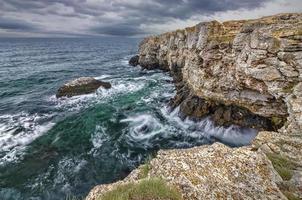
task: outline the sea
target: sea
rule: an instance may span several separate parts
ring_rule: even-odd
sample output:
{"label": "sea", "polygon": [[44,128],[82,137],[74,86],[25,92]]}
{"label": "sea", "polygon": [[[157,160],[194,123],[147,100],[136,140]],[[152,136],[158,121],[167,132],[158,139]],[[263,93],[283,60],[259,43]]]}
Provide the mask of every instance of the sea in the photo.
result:
{"label": "sea", "polygon": [[[137,53],[140,38],[99,37],[99,38],[0,38],[0,200],[54,200],[83,199],[94,186],[113,182],[124,178],[140,164],[155,156],[159,149],[186,148],[219,142],[232,146],[248,145],[257,134],[255,130],[236,126],[224,127],[218,127],[207,117],[200,121],[196,121],[179,117],[179,108],[172,110],[167,106],[169,101],[176,93],[170,73],[157,70],[148,71],[127,65],[129,58]],[[112,88],[107,90],[102,88],[91,94],[57,99],[55,96],[57,89],[65,83],[79,77],[90,77],[112,83]]]}

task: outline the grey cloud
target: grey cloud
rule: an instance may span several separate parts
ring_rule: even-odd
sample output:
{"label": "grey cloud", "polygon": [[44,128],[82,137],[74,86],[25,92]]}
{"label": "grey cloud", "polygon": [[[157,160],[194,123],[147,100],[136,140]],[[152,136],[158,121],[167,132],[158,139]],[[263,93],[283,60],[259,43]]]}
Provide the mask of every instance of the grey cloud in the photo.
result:
{"label": "grey cloud", "polygon": [[23,21],[11,19],[0,18],[0,29],[8,30],[23,31],[34,31],[39,30],[37,29],[39,28],[34,25]]}
{"label": "grey cloud", "polygon": [[10,5],[16,8],[16,9],[34,11],[40,9],[45,8],[56,3],[62,4],[66,6],[74,8],[74,10],[80,14],[85,14],[94,16],[98,16],[110,11],[113,12],[126,12],[130,10],[134,11],[138,14],[143,14],[140,16],[144,17],[143,13],[149,16],[158,17],[164,16],[165,17],[173,17],[182,19],[191,17],[194,14],[198,14],[202,13],[207,14],[215,12],[220,11],[234,10],[240,8],[254,8],[260,6],[264,2],[269,0],[199,0],[144,0],[138,1],[141,3],[131,3],[131,0],[127,1],[106,0],[102,3],[97,4],[92,6],[85,1],[79,0],[46,0],[42,1],[30,0],[3,0],[5,3]]}
{"label": "grey cloud", "polygon": [[145,31],[134,25],[118,24],[114,24],[112,25],[107,25],[103,26],[95,27],[90,30],[94,33],[95,33],[103,35],[122,36],[132,36],[136,35],[147,34]]}
{"label": "grey cloud", "polygon": [[[92,4],[86,1],[80,0],[45,0],[41,1],[31,0],[2,0],[0,9],[0,13],[10,12],[35,14],[43,16],[48,15],[66,17],[66,23],[68,23],[68,18],[79,19],[87,19],[91,20],[91,26],[87,28],[86,33],[112,35],[124,35],[128,36],[148,34],[140,28],[142,25],[147,26],[154,24],[162,24],[174,19],[186,20],[195,15],[209,15],[217,12],[235,10],[242,8],[249,9],[260,7],[263,3],[271,0],[184,0],[143,0],[137,1],[109,0],[105,0],[101,3],[96,3]],[[17,30],[34,28],[25,17],[24,23],[10,23],[0,20],[0,28],[13,29]],[[64,8],[71,8],[75,12],[68,13],[58,11],[59,7]],[[47,20],[45,20],[45,24],[41,24],[41,26],[47,27]],[[113,13],[117,15],[110,15]],[[68,30],[63,31],[68,32]]]}

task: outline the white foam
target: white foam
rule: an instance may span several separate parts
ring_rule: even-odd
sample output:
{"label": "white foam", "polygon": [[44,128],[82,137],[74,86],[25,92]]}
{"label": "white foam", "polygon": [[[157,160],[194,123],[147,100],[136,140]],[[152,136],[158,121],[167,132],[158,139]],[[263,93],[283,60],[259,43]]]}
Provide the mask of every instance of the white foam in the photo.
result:
{"label": "white foam", "polygon": [[203,144],[206,142],[220,141],[230,145],[239,146],[248,145],[257,134],[256,130],[248,128],[242,128],[238,126],[223,127],[215,126],[213,122],[208,118],[202,120],[197,122],[191,120],[187,118],[183,121],[179,116],[179,108],[174,109],[172,112],[169,112],[167,106],[161,109],[163,117],[165,118],[165,122],[161,122],[158,118],[150,114],[143,113],[128,117],[120,121],[123,123],[128,123],[128,125],[125,137],[125,142],[136,145],[139,145],[144,148],[153,147],[157,142],[159,137],[166,140],[171,144],[170,147],[188,147]]}
{"label": "white foam", "polygon": [[106,133],[106,129],[103,127],[99,125],[98,126],[97,124],[96,129],[94,133],[91,137],[91,141],[95,149],[96,148],[100,148],[103,144],[103,143],[109,139]]}
{"label": "white foam", "polygon": [[138,115],[134,117],[130,117],[126,119],[121,120],[121,122],[126,122],[130,123],[130,132],[129,136],[135,139],[136,140],[146,140],[153,137],[158,134],[162,132],[164,129],[164,128],[158,120],[151,115],[147,114],[142,114],[144,115]]}
{"label": "white foam", "polygon": [[97,77],[93,77],[98,80],[106,79],[110,77],[111,77],[111,75],[106,74],[104,75],[99,76]]}
{"label": "white foam", "polygon": [[96,102],[97,98],[97,94],[96,93],[92,93],[92,94],[81,95],[70,97],[71,98],[63,97],[58,99],[55,95],[49,97],[49,101],[50,101],[56,104],[56,108],[72,111],[78,111],[83,108],[89,107],[90,105],[90,103],[92,103]]}
{"label": "white foam", "polygon": [[5,156],[0,159],[0,165],[15,160],[17,156],[20,152],[24,150],[27,145],[28,145],[47,131],[55,124],[51,122],[47,122],[40,124],[39,123],[40,120],[46,119],[51,117],[51,115],[45,115],[39,116],[38,114],[30,115],[26,113],[22,113],[17,115],[9,115],[1,116],[2,121],[0,125],[1,129],[0,130],[0,152],[5,152]]}
{"label": "white foam", "polygon": [[129,59],[127,58],[125,58],[121,60],[122,65],[124,65],[128,66],[129,64]]}
{"label": "white foam", "polygon": [[111,83],[112,87],[109,89],[105,89],[101,87],[97,89],[96,93],[74,96],[69,98],[65,97],[63,97],[58,99],[55,95],[50,96],[47,101],[49,101],[56,104],[55,107],[59,109],[62,109],[70,111],[78,111],[84,108],[87,108],[94,104],[102,102],[104,102],[110,98],[114,97],[114,96],[126,93],[130,93],[135,92],[142,89],[145,85],[144,81],[130,82],[132,81],[126,81],[122,79],[113,79]]}
{"label": "white foam", "polygon": [[114,96],[119,94],[136,92],[137,91],[141,90],[145,85],[146,84],[142,81],[138,82],[133,82],[121,80],[117,80],[117,81],[112,83],[112,88],[108,89],[100,88],[97,90],[97,94],[102,98],[105,98]]}
{"label": "white foam", "polygon": [[249,128],[245,128],[234,125],[228,126],[230,127],[225,127],[215,126],[213,122],[209,118],[205,118],[202,120],[197,122],[190,120],[187,117],[185,120],[181,120],[179,116],[179,107],[178,107],[169,113],[168,108],[164,107],[161,111],[166,118],[176,126],[186,131],[188,136],[197,138],[204,137],[210,140],[212,139],[216,139],[220,141],[231,145],[240,146],[246,145],[250,144],[252,140],[256,137],[257,133],[256,129]]}

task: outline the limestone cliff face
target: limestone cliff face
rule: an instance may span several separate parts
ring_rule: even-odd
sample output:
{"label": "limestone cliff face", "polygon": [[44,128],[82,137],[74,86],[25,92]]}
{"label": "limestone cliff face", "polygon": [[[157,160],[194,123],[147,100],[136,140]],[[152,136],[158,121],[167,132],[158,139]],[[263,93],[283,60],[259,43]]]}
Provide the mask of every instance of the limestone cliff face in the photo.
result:
{"label": "limestone cliff face", "polygon": [[[139,49],[139,59],[135,63],[146,69],[153,69],[158,68],[170,71],[174,78],[177,90],[177,95],[171,102],[171,107],[180,105],[181,111],[188,115],[196,117],[212,114],[214,119],[218,122],[222,119],[228,119],[233,123],[250,126],[257,126],[258,122],[266,130],[270,125],[267,119],[279,128],[283,125],[283,120],[286,119],[284,126],[276,132],[259,132],[252,145],[247,147],[231,148],[218,143],[189,149],[161,150],[158,154],[147,166],[148,172],[143,165],[135,170],[124,180],[112,184],[96,186],[90,193],[86,199],[91,200],[101,199],[102,195],[119,185],[129,182],[137,182],[144,178],[161,177],[169,183],[179,189],[184,199],[302,199],[302,50],[302,14],[281,14],[255,20],[233,21],[221,23],[216,21],[199,24],[193,27],[147,38],[141,42]],[[144,173],[144,177],[139,176]]]}
{"label": "limestone cliff face", "polygon": [[[150,69],[159,68],[171,71],[177,78],[177,81],[181,80],[185,86],[189,88],[191,95],[199,97],[209,104],[235,105],[247,109],[257,115],[272,119],[272,123],[281,122],[288,114],[288,109],[285,100],[292,91],[295,85],[301,81],[302,61],[302,14],[282,14],[279,15],[253,20],[229,21],[221,23],[216,21],[201,23],[196,26],[144,39],[141,43],[139,49],[139,64],[144,68]],[[210,110],[208,105],[205,110]],[[184,101],[183,98],[178,104]]]}

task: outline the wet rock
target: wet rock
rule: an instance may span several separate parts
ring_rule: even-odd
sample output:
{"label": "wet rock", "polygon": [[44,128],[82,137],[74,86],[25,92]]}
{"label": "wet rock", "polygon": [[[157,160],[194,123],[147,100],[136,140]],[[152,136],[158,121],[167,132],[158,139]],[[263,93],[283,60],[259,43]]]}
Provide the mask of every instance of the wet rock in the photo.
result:
{"label": "wet rock", "polygon": [[107,82],[102,82],[104,81],[97,80],[91,77],[82,77],[71,81],[65,84],[61,87],[58,90],[56,96],[57,98],[65,96],[65,97],[69,97],[86,94],[92,93],[96,91],[99,87],[103,87],[103,88],[107,89],[111,88],[111,84]]}
{"label": "wet rock", "polygon": [[214,121],[217,126],[222,126],[227,127],[231,125],[240,125],[238,126],[253,128],[259,130],[266,130],[275,131],[282,127],[285,122],[283,118],[280,119],[263,117],[253,113],[246,108],[234,105],[228,105],[220,104],[216,102],[206,100],[195,95],[192,95],[187,87],[184,87],[178,90],[180,91],[175,95],[175,97],[170,100],[169,105],[172,110],[179,106],[182,118],[188,117],[192,119],[199,120],[205,117],[210,117]]}
{"label": "wet rock", "polygon": [[274,124],[270,118],[263,117],[255,114],[244,108],[237,106],[233,105],[227,106],[223,105],[219,105],[214,108],[214,111],[212,115],[211,114],[211,118],[215,123],[216,125],[223,126],[238,125],[244,127],[248,127],[253,128],[259,130],[264,130],[275,131],[282,127],[284,123],[284,121],[281,122],[277,124]]}
{"label": "wet rock", "polygon": [[134,67],[138,65],[139,65],[139,55],[134,55],[136,56],[131,57],[129,61],[129,65],[134,66]]}
{"label": "wet rock", "polygon": [[209,102],[205,101],[197,96],[189,96],[191,97],[187,97],[184,101],[181,102],[180,106],[180,110],[184,115],[197,119],[199,119],[208,115],[211,111],[211,105]]}

